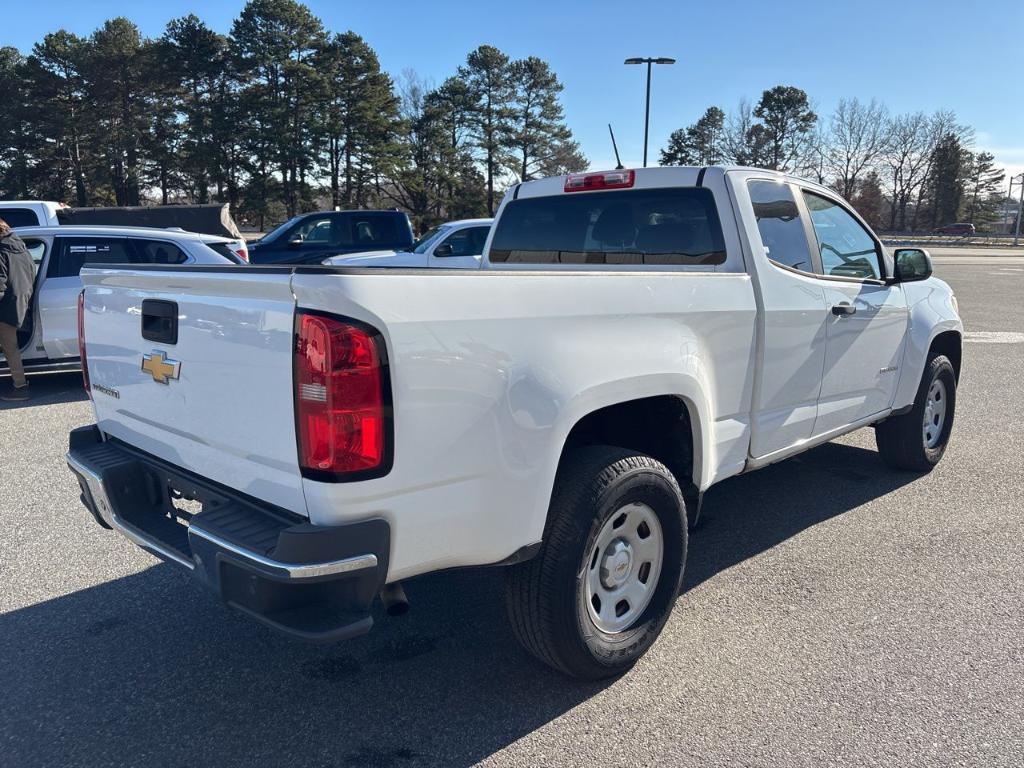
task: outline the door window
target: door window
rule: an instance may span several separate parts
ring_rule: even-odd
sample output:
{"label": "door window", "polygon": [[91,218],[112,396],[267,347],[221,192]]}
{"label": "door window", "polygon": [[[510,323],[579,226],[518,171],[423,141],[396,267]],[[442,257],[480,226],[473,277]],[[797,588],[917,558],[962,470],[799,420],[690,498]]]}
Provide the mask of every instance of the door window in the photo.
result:
{"label": "door window", "polygon": [[803,195],[819,246],[824,275],[868,279],[881,279],[882,273],[876,241],[860,223],[847,211],[835,202],[814,193],[803,191]]}
{"label": "door window", "polygon": [[171,242],[134,239],[133,244],[135,248],[136,257],[133,262],[148,264],[180,264],[188,261],[188,256],[176,245]]}
{"label": "door window", "polygon": [[355,245],[369,247],[397,243],[399,239],[395,216],[385,215],[364,216],[356,215],[351,217],[352,227],[352,240]]}
{"label": "door window", "polygon": [[34,239],[30,238],[24,240],[27,249],[32,258],[34,269],[37,273],[45,255],[45,242],[40,239]]}
{"label": "door window", "polygon": [[119,238],[91,237],[87,238],[60,238],[54,255],[49,262],[47,277],[77,277],[85,263],[98,264],[118,264],[131,263],[134,259],[130,244],[127,239]]}
{"label": "door window", "polygon": [[808,272],[814,271],[807,234],[791,189],[788,184],[765,180],[750,180],[747,185],[765,253],[769,259],[781,265]]}
{"label": "door window", "polygon": [[334,234],[335,229],[332,225],[332,217],[328,216],[309,218],[298,225],[289,235],[289,241],[301,237],[302,243],[310,245],[336,245]]}
{"label": "door window", "polygon": [[455,256],[476,256],[481,255],[483,247],[489,228],[485,227],[473,227],[459,230],[448,236],[438,248],[444,245],[451,246],[451,253],[436,254],[440,257]]}

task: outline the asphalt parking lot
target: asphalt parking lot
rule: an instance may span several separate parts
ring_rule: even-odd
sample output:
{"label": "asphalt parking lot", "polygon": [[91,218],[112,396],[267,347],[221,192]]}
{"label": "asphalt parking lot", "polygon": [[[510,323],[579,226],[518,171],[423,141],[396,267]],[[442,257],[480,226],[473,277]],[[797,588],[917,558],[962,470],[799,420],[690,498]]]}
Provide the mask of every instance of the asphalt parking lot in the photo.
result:
{"label": "asphalt parking lot", "polygon": [[607,684],[578,684],[534,662],[515,644],[504,620],[499,570],[438,574],[407,585],[413,611],[399,620],[380,616],[372,634],[326,649],[292,643],[224,610],[179,572],[90,522],[62,458],[68,430],[92,420],[77,375],[35,379],[36,400],[0,411],[0,764],[12,766],[134,765],[459,766],[475,765],[1020,766],[1024,761],[1024,400],[1024,258],[939,259],[936,271],[956,289],[968,332],[954,437],[943,463],[927,478],[891,472],[881,464],[868,429],[781,464],[724,483],[707,494],[703,527],[692,538],[686,588],[660,641],[631,673]]}

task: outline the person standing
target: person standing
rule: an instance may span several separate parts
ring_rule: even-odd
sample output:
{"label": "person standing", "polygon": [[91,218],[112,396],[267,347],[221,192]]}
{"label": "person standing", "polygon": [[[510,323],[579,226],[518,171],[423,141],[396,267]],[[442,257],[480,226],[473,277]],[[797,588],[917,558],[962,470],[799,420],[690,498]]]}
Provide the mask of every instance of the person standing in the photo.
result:
{"label": "person standing", "polygon": [[35,272],[32,258],[21,238],[17,236],[6,222],[0,219],[0,349],[6,358],[10,372],[13,386],[1,395],[0,400],[11,401],[29,400],[29,386],[24,371],[17,339],[17,331],[25,319],[33,290]]}

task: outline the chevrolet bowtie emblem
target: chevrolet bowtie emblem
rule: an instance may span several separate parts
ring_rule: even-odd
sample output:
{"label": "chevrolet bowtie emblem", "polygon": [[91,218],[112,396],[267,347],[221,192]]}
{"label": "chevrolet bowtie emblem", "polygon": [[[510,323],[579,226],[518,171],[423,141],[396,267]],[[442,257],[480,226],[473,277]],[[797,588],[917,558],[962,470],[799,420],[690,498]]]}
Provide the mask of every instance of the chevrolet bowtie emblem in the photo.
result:
{"label": "chevrolet bowtie emblem", "polygon": [[167,385],[170,379],[179,379],[180,361],[168,360],[164,352],[156,350],[151,354],[144,354],[141,367],[141,370],[151,375],[154,381]]}

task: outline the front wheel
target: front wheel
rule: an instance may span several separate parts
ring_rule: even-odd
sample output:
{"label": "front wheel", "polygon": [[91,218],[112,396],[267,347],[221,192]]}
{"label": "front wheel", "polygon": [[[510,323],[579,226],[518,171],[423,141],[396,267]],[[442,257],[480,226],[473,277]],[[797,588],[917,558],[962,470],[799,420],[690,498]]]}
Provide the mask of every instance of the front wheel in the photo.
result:
{"label": "front wheel", "polygon": [[576,678],[601,679],[627,671],[651,646],[667,621],[681,586],[687,546],[686,510],[675,476],[661,463],[646,455],[611,447],[587,447],[566,458],[558,472],[541,550],[534,559],[509,568],[506,583],[506,601],[511,624],[519,642],[539,660]]}
{"label": "front wheel", "polygon": [[876,427],[876,443],[883,460],[892,468],[928,473],[942,457],[948,444],[954,420],[956,401],[956,376],[951,361],[944,355],[935,355],[929,362],[925,369],[913,407],[905,414],[887,419]]}

